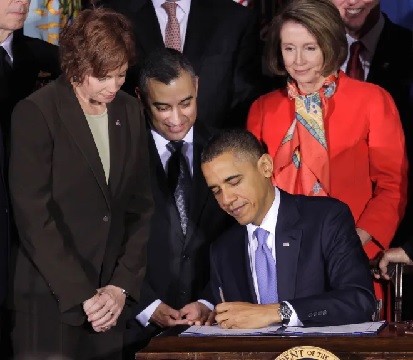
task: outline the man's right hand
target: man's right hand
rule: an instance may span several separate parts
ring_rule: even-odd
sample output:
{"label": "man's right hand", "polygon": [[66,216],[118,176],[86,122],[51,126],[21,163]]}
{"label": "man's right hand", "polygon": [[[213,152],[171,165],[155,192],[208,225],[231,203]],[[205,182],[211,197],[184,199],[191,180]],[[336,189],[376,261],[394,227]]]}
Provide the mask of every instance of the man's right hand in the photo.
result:
{"label": "man's right hand", "polygon": [[164,328],[173,326],[178,325],[187,324],[187,320],[181,318],[179,311],[172,308],[164,303],[160,303],[150,318],[150,322],[154,323],[160,327]]}
{"label": "man's right hand", "polygon": [[389,264],[392,263],[398,263],[398,262],[407,264],[411,265],[413,263],[406,253],[402,248],[398,247],[399,248],[391,248],[384,251],[380,260],[379,263],[380,274],[375,274],[376,279],[381,277],[387,280],[390,280],[390,275],[388,272]]}

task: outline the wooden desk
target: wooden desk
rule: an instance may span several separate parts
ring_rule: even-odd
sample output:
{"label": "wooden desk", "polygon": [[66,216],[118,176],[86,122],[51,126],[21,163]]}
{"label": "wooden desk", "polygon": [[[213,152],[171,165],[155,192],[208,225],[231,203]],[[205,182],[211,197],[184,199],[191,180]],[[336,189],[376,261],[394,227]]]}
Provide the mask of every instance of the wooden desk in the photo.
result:
{"label": "wooden desk", "polygon": [[376,336],[366,337],[248,337],[191,337],[163,336],[154,338],[147,347],[136,354],[136,359],[143,360],[191,360],[273,360],[284,351],[296,346],[315,346],[320,347],[331,352],[342,360],[381,359],[413,359],[413,335],[398,335],[387,327]]}

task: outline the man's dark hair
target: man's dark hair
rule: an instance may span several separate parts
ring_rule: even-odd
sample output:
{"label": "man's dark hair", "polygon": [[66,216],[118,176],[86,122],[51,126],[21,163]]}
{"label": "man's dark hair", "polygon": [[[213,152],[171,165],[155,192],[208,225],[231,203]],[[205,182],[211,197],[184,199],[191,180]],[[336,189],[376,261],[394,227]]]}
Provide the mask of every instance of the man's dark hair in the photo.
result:
{"label": "man's dark hair", "polygon": [[148,54],[144,59],[141,65],[139,75],[138,84],[140,95],[146,99],[148,94],[148,80],[153,79],[158,81],[166,85],[170,84],[171,82],[179,77],[182,71],[186,71],[190,74],[194,81],[196,76],[193,67],[182,53],[174,49],[161,47],[163,48],[158,48]]}
{"label": "man's dark hair", "polygon": [[256,137],[249,131],[242,129],[226,129],[221,131],[212,137],[204,148],[201,157],[201,164],[206,163],[227,152],[231,152],[240,158],[246,158],[252,161],[258,161],[262,155],[266,153],[264,147]]}

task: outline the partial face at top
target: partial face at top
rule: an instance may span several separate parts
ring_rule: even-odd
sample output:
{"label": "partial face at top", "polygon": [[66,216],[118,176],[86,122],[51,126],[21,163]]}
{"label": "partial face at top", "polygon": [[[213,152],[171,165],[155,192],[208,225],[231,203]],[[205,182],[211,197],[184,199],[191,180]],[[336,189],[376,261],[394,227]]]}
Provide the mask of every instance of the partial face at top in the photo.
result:
{"label": "partial face at top", "polygon": [[106,104],[111,102],[115,98],[116,94],[119,90],[125,81],[126,72],[128,68],[128,64],[125,64],[120,67],[107,73],[106,77],[98,78],[87,74],[81,84],[77,86],[77,90],[81,93],[82,97],[86,100],[98,103]]}
{"label": "partial face at top", "polygon": [[295,79],[301,91],[305,93],[311,93],[320,89],[325,79],[321,73],[322,68],[324,64],[324,57],[316,39],[304,26],[296,22],[288,21],[282,25],[280,34],[281,42],[281,50],[285,68],[291,77]]}
{"label": "partial face at top", "polygon": [[11,32],[22,28],[27,17],[28,12],[30,4],[30,0],[0,0],[0,30],[5,30]]}
{"label": "partial face at top", "polygon": [[165,84],[154,79],[149,79],[148,84],[148,92],[147,101],[150,111],[152,126],[161,136],[170,141],[175,141],[183,139],[192,127],[197,117],[197,106],[196,102],[198,85],[198,79],[192,77],[190,72],[182,71],[179,76],[168,84]]}
{"label": "partial face at top", "polygon": [[230,152],[226,152],[221,155],[208,162],[202,164],[202,170],[208,186],[213,193],[221,208],[236,219],[242,225],[246,225],[252,223],[259,226],[270,208],[274,199],[274,189],[270,180],[273,168],[272,163],[272,158],[266,154],[261,157],[258,162],[254,162],[242,156],[237,156]]}
{"label": "partial face at top", "polygon": [[365,22],[372,9],[376,7],[379,3],[379,0],[331,0],[333,4],[337,7],[344,22],[349,33],[357,32],[361,29]]}

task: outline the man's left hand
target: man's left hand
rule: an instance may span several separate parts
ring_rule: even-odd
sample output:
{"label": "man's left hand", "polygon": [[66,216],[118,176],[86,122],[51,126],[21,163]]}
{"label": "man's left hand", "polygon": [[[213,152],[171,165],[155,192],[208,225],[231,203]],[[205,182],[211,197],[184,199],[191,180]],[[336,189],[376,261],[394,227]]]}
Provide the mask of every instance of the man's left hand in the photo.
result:
{"label": "man's left hand", "polygon": [[188,325],[196,325],[198,326],[203,325],[210,320],[211,310],[207,306],[200,302],[193,302],[186,305],[180,310],[180,314],[182,318],[184,318],[188,321]]}
{"label": "man's left hand", "polygon": [[106,296],[110,299],[106,303],[106,307],[108,308],[107,313],[103,316],[99,316],[98,312],[89,315],[89,320],[94,330],[98,332],[102,332],[106,331],[117,324],[117,321],[125,305],[126,297],[121,288],[111,285],[106,285],[108,286],[98,289],[98,293],[102,296]]}
{"label": "man's left hand", "polygon": [[275,323],[280,323],[280,318],[278,314],[279,304],[254,304],[243,302],[223,302],[225,303],[218,304],[215,309],[216,313],[215,320],[222,328],[229,329],[253,329],[265,327]]}

